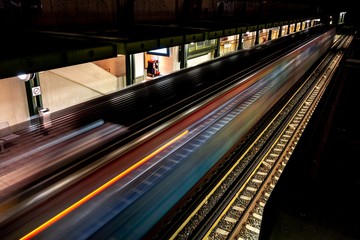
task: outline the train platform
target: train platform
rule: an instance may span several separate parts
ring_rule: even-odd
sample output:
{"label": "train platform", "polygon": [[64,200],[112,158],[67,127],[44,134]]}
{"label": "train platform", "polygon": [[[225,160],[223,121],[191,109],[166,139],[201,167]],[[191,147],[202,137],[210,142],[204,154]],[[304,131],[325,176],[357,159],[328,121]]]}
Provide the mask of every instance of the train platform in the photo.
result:
{"label": "train platform", "polygon": [[260,240],[320,239],[333,240],[351,240],[360,239],[360,210],[358,193],[360,188],[360,177],[359,173],[360,165],[359,157],[360,143],[360,128],[357,111],[360,101],[358,92],[360,87],[359,38],[354,38],[354,43],[352,56],[344,59],[336,75],[319,105],[302,136],[285,170],[274,189],[264,210]]}
{"label": "train platform", "polygon": [[116,132],[119,132],[120,126],[116,124],[110,124],[100,120],[93,121],[80,127],[70,121],[66,125],[63,120],[67,115],[63,117],[56,117],[52,120],[50,119],[46,122],[40,121],[40,118],[33,119],[33,125],[25,126],[13,133],[17,135],[17,137],[5,143],[0,154],[0,204],[8,199],[17,195],[35,186],[38,180],[51,176],[52,171],[56,172],[59,169],[71,163],[73,153],[86,155],[86,149],[91,149],[99,146],[97,139],[101,137],[106,145],[111,140],[111,136]]}

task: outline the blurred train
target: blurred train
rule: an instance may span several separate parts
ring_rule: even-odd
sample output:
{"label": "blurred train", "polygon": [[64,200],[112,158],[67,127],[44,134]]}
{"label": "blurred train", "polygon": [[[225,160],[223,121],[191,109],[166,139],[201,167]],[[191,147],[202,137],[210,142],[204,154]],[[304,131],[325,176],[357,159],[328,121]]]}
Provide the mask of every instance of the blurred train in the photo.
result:
{"label": "blurred train", "polygon": [[[130,205],[107,224],[105,224],[91,237],[94,239],[101,237],[117,239],[142,239],[157,223],[168,212],[187,194],[220,159],[259,121],[262,117],[310,68],[331,46],[334,42],[335,30],[331,29],[309,41],[305,44],[265,67],[250,76],[245,77],[245,82],[252,86],[263,83],[263,87],[267,87],[267,91],[264,95],[256,97],[259,92],[253,91],[254,100],[244,111],[224,127],[217,132],[199,148],[193,151],[192,155],[182,160],[183,164],[179,165],[176,169],[172,169],[171,174],[166,177],[142,197]],[[223,96],[234,90],[227,89]],[[197,119],[202,119],[205,115],[199,115]],[[219,101],[218,108],[224,103]],[[215,110],[209,109],[209,114]],[[240,89],[241,85],[235,87]]]}
{"label": "blurred train", "polygon": [[[336,29],[332,27],[319,27],[318,29],[310,30],[275,41],[268,45],[264,45],[261,50],[241,51],[170,75],[155,81],[151,81],[130,87],[119,93],[115,93],[65,110],[61,114],[70,113],[81,123],[98,121],[99,115],[107,123],[111,122],[126,127],[127,131],[121,133],[116,139],[114,146],[132,144],[138,137],[168,121],[194,107],[198,109],[189,113],[198,119],[202,119],[235,96],[242,93],[244,89],[260,84],[268,90],[260,96],[253,92],[254,100],[242,113],[219,131],[202,147],[194,150],[193,154],[167,176],[150,189],[142,196],[127,205],[126,209],[117,213],[112,219],[102,217],[100,223],[96,217],[102,215],[104,211],[104,204],[109,211],[119,208],[119,203],[112,198],[115,193],[111,192],[90,204],[90,208],[84,211],[91,215],[84,214],[71,218],[64,217],[61,221],[61,227],[56,225],[39,234],[46,239],[48,234],[54,239],[61,239],[65,236],[69,238],[86,239],[90,238],[139,239],[146,235],[166,213],[172,209],[197,183],[261,118],[310,68],[324,54],[329,50],[334,41]],[[24,224],[17,226],[13,221],[11,226],[2,231],[3,239],[7,238],[8,234],[19,239],[25,230],[10,233],[9,230],[25,227],[26,231],[32,228]],[[204,109],[206,105],[211,106],[206,113],[201,115],[197,114],[199,109]],[[67,226],[77,226],[67,233]],[[140,143],[133,145],[132,150],[136,150]],[[264,67],[264,62],[270,63]],[[175,121],[187,119],[184,117]],[[157,133],[158,136],[166,133]],[[46,212],[50,215],[56,213]]]}

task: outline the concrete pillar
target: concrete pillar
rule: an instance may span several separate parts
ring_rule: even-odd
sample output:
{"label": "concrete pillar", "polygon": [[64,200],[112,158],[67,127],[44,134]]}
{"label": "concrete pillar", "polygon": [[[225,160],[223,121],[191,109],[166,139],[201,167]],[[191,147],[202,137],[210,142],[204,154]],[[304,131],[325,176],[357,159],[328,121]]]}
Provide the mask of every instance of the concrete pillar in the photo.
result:
{"label": "concrete pillar", "polygon": [[32,116],[37,115],[39,110],[43,107],[40,84],[39,77],[38,73],[31,73],[30,75],[29,73],[29,78],[25,83],[25,87],[28,103],[28,108],[30,116]]}
{"label": "concrete pillar", "polygon": [[260,44],[259,43],[259,36],[260,38],[259,34],[259,30],[256,30],[255,44],[256,45]]}
{"label": "concrete pillar", "polygon": [[272,40],[272,30],[269,30],[268,33],[268,41]]}
{"label": "concrete pillar", "polygon": [[125,60],[126,64],[126,86],[128,86],[133,85],[135,76],[134,77],[135,72],[134,65],[134,58],[132,54],[126,54]]}
{"label": "concrete pillar", "polygon": [[239,34],[238,49],[239,50],[243,49],[243,33]]}
{"label": "concrete pillar", "polygon": [[282,24],[279,28],[278,38],[280,38],[282,35],[282,26],[283,28]]}

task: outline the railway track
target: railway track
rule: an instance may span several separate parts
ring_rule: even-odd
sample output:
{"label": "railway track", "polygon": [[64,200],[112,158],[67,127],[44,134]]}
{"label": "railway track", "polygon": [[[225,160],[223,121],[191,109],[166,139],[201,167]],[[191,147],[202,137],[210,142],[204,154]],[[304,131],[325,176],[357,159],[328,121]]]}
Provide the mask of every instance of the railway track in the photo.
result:
{"label": "railway track", "polygon": [[286,166],[300,138],[328,85],[343,56],[343,50],[352,42],[352,37],[343,36],[338,42],[313,72],[293,94],[286,103],[258,136],[238,158],[210,192],[201,200],[196,208],[189,214],[187,219],[174,232],[170,239],[212,239],[216,240],[229,239],[258,239],[260,233],[261,223],[264,207],[270,195]]}

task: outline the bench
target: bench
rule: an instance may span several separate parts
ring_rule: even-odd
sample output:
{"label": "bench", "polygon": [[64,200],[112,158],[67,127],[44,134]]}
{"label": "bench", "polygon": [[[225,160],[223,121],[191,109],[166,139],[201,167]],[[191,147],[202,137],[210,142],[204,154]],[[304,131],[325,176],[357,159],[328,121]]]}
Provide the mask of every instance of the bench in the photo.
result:
{"label": "bench", "polygon": [[5,143],[6,143],[13,140],[14,139],[21,136],[13,133],[11,128],[8,122],[0,122],[0,153],[6,152],[4,147]]}

